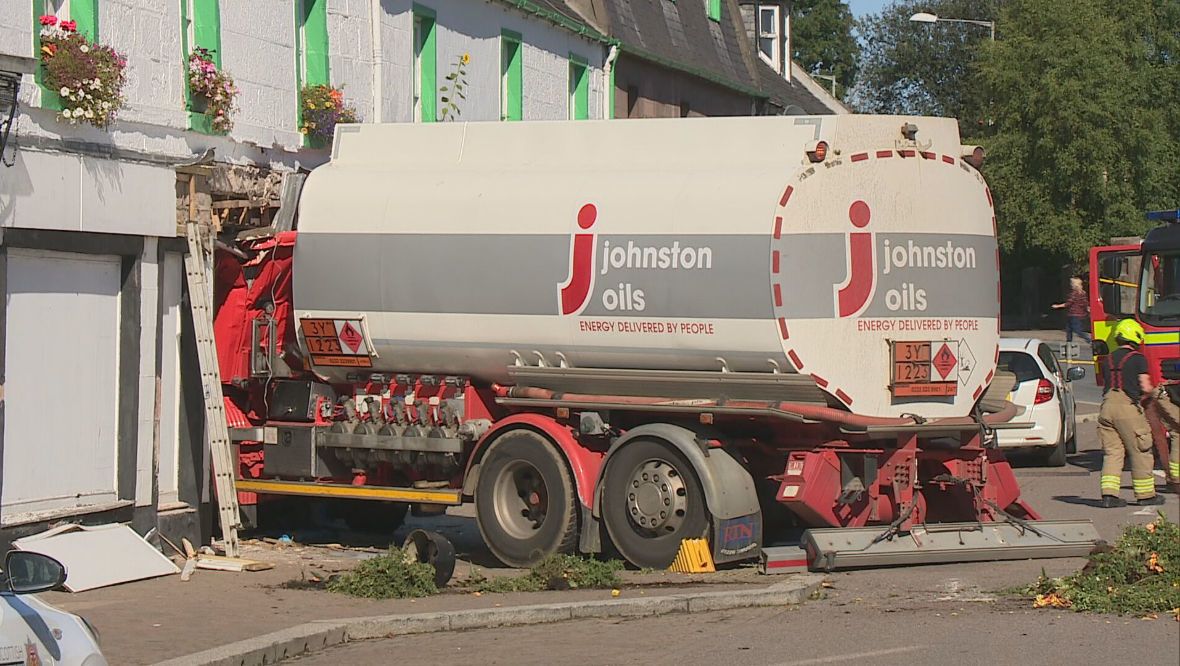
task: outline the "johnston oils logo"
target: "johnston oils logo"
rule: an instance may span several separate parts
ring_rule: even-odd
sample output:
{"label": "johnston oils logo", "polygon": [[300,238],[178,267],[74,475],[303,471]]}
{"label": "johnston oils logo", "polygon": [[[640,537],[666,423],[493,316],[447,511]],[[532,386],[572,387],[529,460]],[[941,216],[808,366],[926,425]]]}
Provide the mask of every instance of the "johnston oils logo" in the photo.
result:
{"label": "johnston oils logo", "polygon": [[[912,281],[896,281],[896,275],[906,276],[912,269],[972,270],[977,267],[976,247],[960,245],[951,240],[930,243],[884,238],[879,249],[876,236],[869,228],[873,212],[865,201],[857,200],[852,203],[848,212],[849,221],[855,230],[847,233],[846,279],[834,286],[835,309],[839,318],[861,316],[874,299],[880,281],[888,282],[881,301],[887,311],[893,313],[925,313],[930,306],[930,295],[926,287]],[[886,280],[878,279],[878,273]]]}
{"label": "johnston oils logo", "polygon": [[[615,283],[616,275],[634,275],[636,271],[710,271],[714,264],[713,248],[707,245],[693,245],[676,240],[670,242],[626,240],[601,239],[591,230],[597,221],[598,211],[594,204],[588,203],[581,207],[577,215],[578,232],[574,233],[570,248],[568,277],[559,287],[559,310],[562,315],[578,315],[591,306],[597,306],[609,313],[619,312],[636,313],[647,311],[649,299],[643,287],[626,278]],[[596,280],[599,286],[596,294]]]}

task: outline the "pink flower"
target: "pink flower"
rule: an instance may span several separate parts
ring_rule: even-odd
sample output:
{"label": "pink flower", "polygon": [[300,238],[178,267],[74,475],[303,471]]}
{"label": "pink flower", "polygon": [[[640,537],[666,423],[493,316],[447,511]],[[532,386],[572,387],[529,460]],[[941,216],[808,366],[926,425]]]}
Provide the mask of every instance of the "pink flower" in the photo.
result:
{"label": "pink flower", "polygon": [[58,21],[57,17],[53,15],[42,15],[39,20],[41,26],[53,26],[57,25]]}
{"label": "pink flower", "polygon": [[61,21],[60,26],[64,31],[69,32],[75,32],[77,26],[76,21]]}

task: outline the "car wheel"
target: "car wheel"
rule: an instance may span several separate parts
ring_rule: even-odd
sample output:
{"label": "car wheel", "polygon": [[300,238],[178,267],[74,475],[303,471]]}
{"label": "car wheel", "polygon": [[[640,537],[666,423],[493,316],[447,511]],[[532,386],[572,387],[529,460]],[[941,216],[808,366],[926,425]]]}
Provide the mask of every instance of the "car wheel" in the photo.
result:
{"label": "car wheel", "polygon": [[1066,459],[1067,443],[1063,438],[1049,451],[1045,458],[1045,465],[1052,467],[1062,467],[1066,465]]}

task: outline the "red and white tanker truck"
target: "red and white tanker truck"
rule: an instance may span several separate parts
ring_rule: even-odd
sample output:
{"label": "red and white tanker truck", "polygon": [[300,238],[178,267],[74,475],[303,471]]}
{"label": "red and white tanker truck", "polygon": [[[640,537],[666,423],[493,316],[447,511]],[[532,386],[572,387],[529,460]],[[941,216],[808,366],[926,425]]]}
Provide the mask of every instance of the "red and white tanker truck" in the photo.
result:
{"label": "red and white tanker truck", "polygon": [[339,126],[330,163],[312,171],[300,196],[297,229],[264,235],[217,254],[215,327],[231,431],[239,446],[241,499],[276,493],[334,498],[348,506],[344,517],[394,530],[410,505],[426,510],[474,501],[479,529],[490,551],[507,565],[525,566],[550,553],[614,551],[637,566],[667,566],[686,538],[706,538],[717,563],[756,558],[771,528],[803,528],[813,565],[1024,557],[1078,552],[1078,526],[1043,522],[1022,500],[1010,466],[990,444],[991,427],[1013,419],[1015,407],[986,397],[998,356],[998,258],[992,197],[952,119],[848,115],[639,121]]}

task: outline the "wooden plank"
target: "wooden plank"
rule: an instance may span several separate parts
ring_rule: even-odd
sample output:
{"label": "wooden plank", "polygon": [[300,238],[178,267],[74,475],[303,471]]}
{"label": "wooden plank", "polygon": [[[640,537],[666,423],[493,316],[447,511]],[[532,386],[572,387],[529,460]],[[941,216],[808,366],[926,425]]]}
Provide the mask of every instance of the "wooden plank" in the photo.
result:
{"label": "wooden plank", "polygon": [[276,199],[235,199],[231,200],[227,200],[213,201],[212,208],[216,210],[221,209],[265,208],[278,208],[281,202]]}
{"label": "wooden plank", "polygon": [[201,555],[196,558],[196,568],[201,569],[237,572],[250,572],[268,570],[275,566],[271,563],[247,559],[212,555]]}

